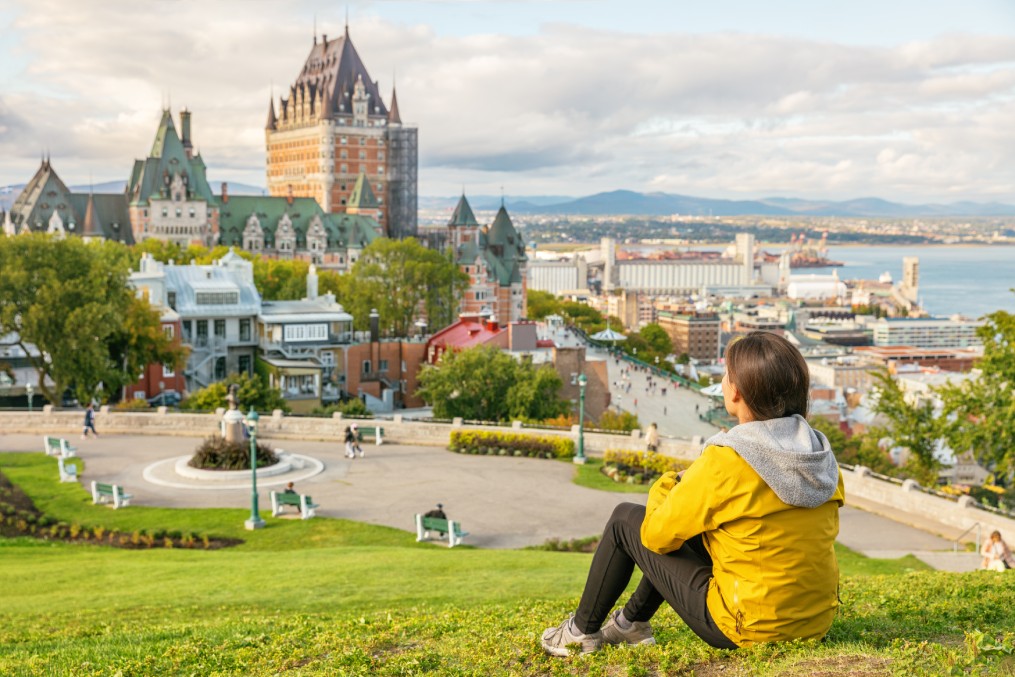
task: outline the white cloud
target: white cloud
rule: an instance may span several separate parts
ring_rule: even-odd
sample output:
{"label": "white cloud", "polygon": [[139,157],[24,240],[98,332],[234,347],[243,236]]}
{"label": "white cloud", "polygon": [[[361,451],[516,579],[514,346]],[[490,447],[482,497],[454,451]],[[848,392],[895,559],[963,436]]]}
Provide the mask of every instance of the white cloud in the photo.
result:
{"label": "white cloud", "polygon": [[[472,192],[580,194],[616,188],[650,189],[720,197],[790,196],[840,198],[874,195],[905,201],[969,199],[1015,200],[1015,38],[956,34],[891,47],[847,45],[747,33],[625,33],[552,23],[533,35],[438,35],[434,28],[367,16],[353,21],[352,39],[387,99],[396,72],[402,118],[419,126],[422,194],[454,194],[463,184]],[[164,101],[193,110],[194,137],[213,179],[263,183],[264,157],[263,127],[272,83],[277,96],[292,82],[310,47],[312,3],[168,2],[33,0],[24,4],[14,24],[28,68],[0,91],[0,183],[25,182],[36,168],[40,151],[49,148],[56,168],[69,183],[127,177],[133,160],[148,152]],[[338,34],[343,20],[340,11],[318,9],[318,30]]]}

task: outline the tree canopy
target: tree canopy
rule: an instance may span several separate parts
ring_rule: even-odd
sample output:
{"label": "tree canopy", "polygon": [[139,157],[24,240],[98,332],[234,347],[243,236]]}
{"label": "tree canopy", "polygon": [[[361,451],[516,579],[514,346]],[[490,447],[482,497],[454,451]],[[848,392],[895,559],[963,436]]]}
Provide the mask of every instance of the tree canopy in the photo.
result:
{"label": "tree canopy", "polygon": [[420,374],[418,394],[432,407],[436,418],[462,418],[474,420],[501,421],[516,420],[541,421],[568,413],[572,404],[558,396],[563,381],[550,366],[535,367],[528,363],[521,363],[495,347],[480,346],[457,352],[445,352],[439,365],[425,366]]}
{"label": "tree canopy", "polygon": [[367,329],[371,309],[378,309],[382,333],[394,337],[410,336],[415,321],[424,313],[431,329],[444,328],[457,317],[458,301],[468,284],[468,276],[460,270],[450,257],[425,247],[415,238],[400,240],[379,238],[367,246],[348,274],[334,281],[336,295],[353,316],[356,329]]}
{"label": "tree canopy", "polygon": [[948,385],[937,389],[944,404],[944,435],[952,449],[958,454],[970,449],[977,461],[994,472],[998,481],[1011,485],[1015,466],[1015,315],[1004,311],[998,311],[987,316],[985,324],[976,331],[984,346],[984,354],[977,366],[981,374],[958,385]]}
{"label": "tree canopy", "polygon": [[[121,387],[134,381],[148,363],[162,363],[181,369],[186,355],[162,331],[159,315],[145,300],[135,297],[127,283],[130,266],[130,252],[116,242],[88,242],[76,237],[60,239],[44,234],[26,234],[12,238],[0,238],[0,333],[16,335],[19,344],[38,373],[37,390],[51,402],[59,403],[66,388],[73,386],[80,401],[116,395]],[[32,344],[40,351],[37,356],[28,348]]]}
{"label": "tree canopy", "polygon": [[180,404],[181,409],[200,411],[208,411],[227,406],[228,386],[234,383],[238,385],[237,398],[241,410],[246,411],[252,407],[260,412],[270,412],[276,409],[289,413],[290,409],[278,389],[269,387],[265,378],[258,374],[249,375],[245,373],[230,373],[224,380],[214,383],[193,393]]}

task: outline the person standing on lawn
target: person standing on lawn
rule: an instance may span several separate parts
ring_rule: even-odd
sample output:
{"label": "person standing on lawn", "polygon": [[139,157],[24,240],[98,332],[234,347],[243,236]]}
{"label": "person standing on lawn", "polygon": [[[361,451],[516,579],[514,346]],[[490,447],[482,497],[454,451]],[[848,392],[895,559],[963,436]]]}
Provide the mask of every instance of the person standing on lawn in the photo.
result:
{"label": "person standing on lawn", "polygon": [[[651,489],[646,507],[624,502],[614,510],[593,559],[585,588],[575,613],[558,626],[547,629],[540,639],[545,652],[564,657],[572,644],[586,654],[606,644],[655,644],[650,620],[665,600],[696,635],[715,648],[730,649],[760,643],[824,637],[834,619],[837,606],[838,568],[833,546],[839,527],[839,510],[845,499],[841,475],[826,436],[808,426],[809,369],[799,351],[785,339],[770,333],[754,332],[728,345],[722,388],[726,410],[737,419],[738,425],[709,439],[700,457],[683,473],[665,472]],[[637,565],[644,576],[624,607],[610,611],[627,586]]]}

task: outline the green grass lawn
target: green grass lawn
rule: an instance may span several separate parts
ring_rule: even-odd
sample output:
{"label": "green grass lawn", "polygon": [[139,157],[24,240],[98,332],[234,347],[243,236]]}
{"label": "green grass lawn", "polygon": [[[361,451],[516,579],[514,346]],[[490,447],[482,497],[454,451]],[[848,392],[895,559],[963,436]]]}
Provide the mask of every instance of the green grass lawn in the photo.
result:
{"label": "green grass lawn", "polygon": [[574,610],[591,555],[555,552],[484,550],[416,543],[408,532],[333,519],[271,520],[269,529],[243,532],[244,510],[181,510],[135,507],[117,511],[93,505],[82,486],[56,483],[51,461],[38,454],[0,454],[0,469],[48,514],[66,522],[127,530],[165,528],[249,539],[238,547],[211,551],[180,549],[122,550],[102,546],[44,542],[26,538],[0,540],[0,671],[1,675],[485,675],[489,674],[610,675],[700,674],[747,675],[1014,674],[1015,575],[981,572],[954,574],[928,571],[918,560],[869,560],[844,548],[838,549],[842,574],[840,613],[825,642],[772,645],[727,652],[712,650],[689,632],[672,611],[664,609],[653,621],[659,643],[656,647],[608,648],[596,654],[559,659],[545,656],[538,644],[539,633]]}

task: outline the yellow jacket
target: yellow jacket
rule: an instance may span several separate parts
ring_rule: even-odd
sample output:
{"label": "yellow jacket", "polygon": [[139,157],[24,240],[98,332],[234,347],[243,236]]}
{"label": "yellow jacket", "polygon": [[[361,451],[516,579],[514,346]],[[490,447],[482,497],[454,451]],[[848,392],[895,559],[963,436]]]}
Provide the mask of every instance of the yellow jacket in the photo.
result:
{"label": "yellow jacket", "polygon": [[831,498],[814,508],[795,507],[782,501],[762,478],[732,447],[712,445],[686,470],[680,482],[672,472],[665,473],[651,488],[641,532],[642,543],[652,551],[663,554],[675,551],[688,539],[702,533],[704,544],[713,561],[713,575],[707,594],[707,606],[720,631],[738,645],[824,636],[831,625],[837,606],[838,565],[832,548],[839,529],[838,510],[845,498],[841,472]]}

